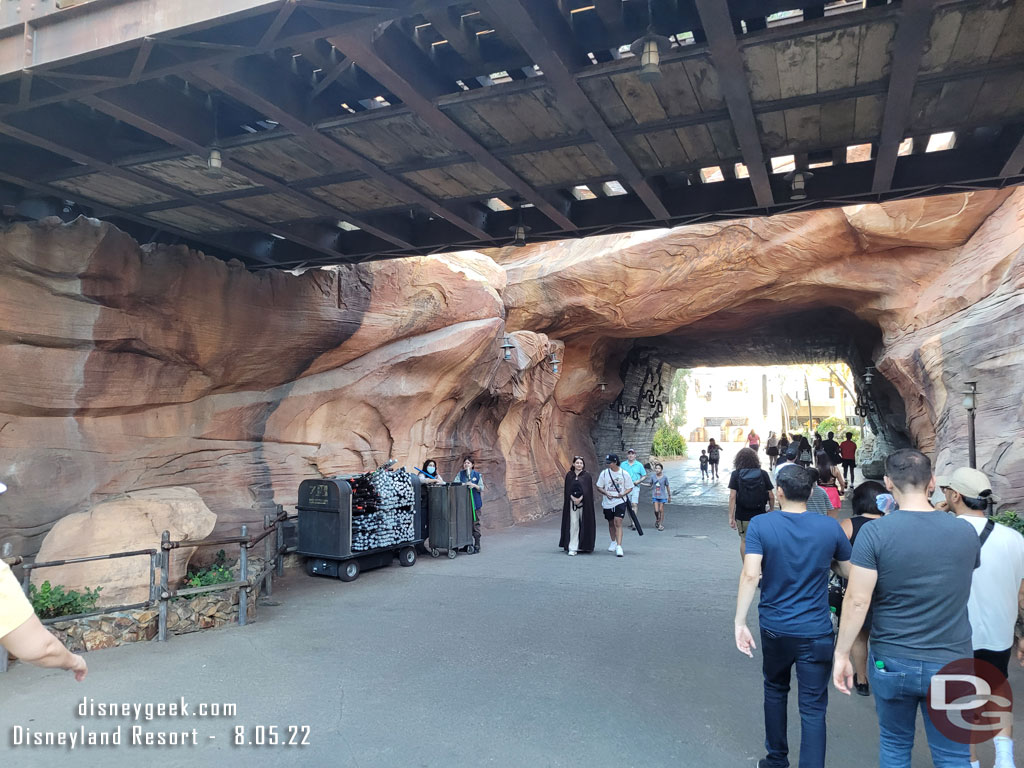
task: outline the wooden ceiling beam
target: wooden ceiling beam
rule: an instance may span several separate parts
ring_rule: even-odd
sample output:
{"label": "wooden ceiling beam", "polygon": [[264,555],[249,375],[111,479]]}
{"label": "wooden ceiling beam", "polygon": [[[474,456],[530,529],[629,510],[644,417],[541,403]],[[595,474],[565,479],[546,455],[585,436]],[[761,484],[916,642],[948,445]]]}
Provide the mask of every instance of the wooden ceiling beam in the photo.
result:
{"label": "wooden ceiling beam", "polygon": [[[201,158],[206,158],[213,135],[213,115],[193,99],[166,89],[159,91],[149,84],[143,92],[123,88],[104,92],[96,96],[85,97],[82,101],[99,111],[150,134]],[[305,194],[270,176],[232,159],[226,152],[222,160],[224,168],[239,174],[262,186],[268,191],[289,197],[304,207],[335,220],[344,219],[387,242],[402,248],[414,249],[415,245],[392,231],[380,227],[365,218],[346,211],[340,211],[316,197]]]}
{"label": "wooden ceiling beam", "polygon": [[727,4],[718,0],[694,0],[707,38],[713,62],[718,73],[718,79],[749,176],[749,180],[759,206],[768,207],[775,203],[748,84]]}
{"label": "wooden ceiling beam", "polygon": [[465,26],[459,14],[453,14],[450,7],[429,10],[422,12],[425,18],[460,56],[468,63],[480,63],[481,59],[478,41],[475,34],[471,35],[467,34]]}
{"label": "wooden ceiling beam", "polygon": [[442,137],[470,156],[526,201],[532,204],[560,228],[571,232],[575,230],[574,222],[561,210],[505,165],[471,135],[435,105],[433,100],[444,93],[450,92],[435,74],[423,71],[415,62],[388,52],[382,41],[396,43],[386,30],[374,43],[360,35],[338,35],[330,37],[330,42],[352,59],[383,86],[395,94],[422,120]]}
{"label": "wooden ceiling beam", "polygon": [[558,96],[559,103],[568,108],[578,126],[588,131],[609,157],[621,174],[623,181],[634,190],[656,219],[663,221],[669,219],[669,212],[653,188],[576,81],[573,72],[585,59],[585,53],[581,53],[568,25],[555,6],[547,0],[482,0],[481,5],[487,9],[488,18],[498,20],[517,40],[543,72],[548,84]]}
{"label": "wooden ceiling beam", "polygon": [[309,125],[301,115],[304,107],[304,96],[279,78],[276,84],[272,78],[261,77],[251,60],[235,61],[224,71],[213,68],[202,68],[197,72],[206,82],[235,99],[255,109],[268,118],[275,121],[314,151],[360,171],[381,185],[397,198],[413,205],[417,205],[453,223],[476,239],[490,239],[483,227],[391,175],[364,157],[333,140]]}
{"label": "wooden ceiling beam", "polygon": [[885,192],[891,188],[898,158],[898,150],[909,122],[913,95],[933,15],[932,0],[904,0],[892,47],[893,51],[888,88],[872,183],[872,192]]}

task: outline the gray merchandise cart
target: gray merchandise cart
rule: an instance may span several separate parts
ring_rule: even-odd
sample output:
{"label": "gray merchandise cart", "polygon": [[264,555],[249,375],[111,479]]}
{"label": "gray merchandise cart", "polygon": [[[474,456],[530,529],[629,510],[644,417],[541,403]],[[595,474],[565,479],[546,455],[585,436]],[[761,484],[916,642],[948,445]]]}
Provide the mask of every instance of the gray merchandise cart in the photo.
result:
{"label": "gray merchandise cart", "polygon": [[421,526],[422,507],[420,503],[419,479],[412,477],[414,495],[412,538],[392,543],[386,546],[362,549],[354,545],[353,526],[353,497],[352,484],[357,478],[312,479],[301,482],[298,497],[298,553],[307,557],[306,570],[309,575],[334,577],[347,582],[356,580],[362,570],[390,565],[397,555],[401,566],[413,566],[417,560],[416,545],[422,543]]}
{"label": "gray merchandise cart", "polygon": [[465,548],[469,551],[473,549],[474,541],[472,528],[473,522],[473,511],[470,497],[471,489],[462,484],[427,485],[426,497],[428,510],[428,531],[430,552],[433,557],[438,557],[442,550],[446,550],[449,558],[455,558],[458,549]]}

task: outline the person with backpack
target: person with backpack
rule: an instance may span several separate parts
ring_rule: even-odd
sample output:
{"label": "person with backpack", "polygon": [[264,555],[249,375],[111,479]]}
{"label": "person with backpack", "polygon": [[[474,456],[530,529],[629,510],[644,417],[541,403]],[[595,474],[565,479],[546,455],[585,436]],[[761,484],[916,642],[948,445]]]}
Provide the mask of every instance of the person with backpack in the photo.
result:
{"label": "person with backpack", "polygon": [[734,461],[734,471],[731,473],[728,486],[730,490],[729,509],[729,525],[738,532],[740,539],[740,549],[741,561],[745,555],[746,534],[750,521],[756,516],[764,513],[775,506],[774,486],[768,473],[761,468],[758,454],[749,448],[743,448],[738,451]]}
{"label": "person with backpack", "polygon": [[702,477],[702,481],[708,478],[709,470],[709,459],[706,450],[702,448],[699,459],[699,463]]}
{"label": "person with backpack", "polygon": [[714,438],[710,438],[707,449],[708,461],[711,474],[711,479],[715,480],[719,478],[720,447],[716,442]]}
{"label": "person with backpack", "polygon": [[811,445],[806,436],[800,436],[798,446],[798,456],[797,463],[806,468],[810,466],[813,461],[814,454]]}

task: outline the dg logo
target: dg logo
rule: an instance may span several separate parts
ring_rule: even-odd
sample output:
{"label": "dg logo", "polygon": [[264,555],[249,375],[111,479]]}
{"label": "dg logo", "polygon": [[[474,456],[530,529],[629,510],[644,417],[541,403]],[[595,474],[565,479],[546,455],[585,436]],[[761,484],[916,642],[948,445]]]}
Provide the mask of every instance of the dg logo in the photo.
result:
{"label": "dg logo", "polygon": [[987,662],[974,659],[959,659],[948,664],[932,677],[927,702],[930,719],[937,729],[952,741],[967,744],[979,744],[994,738],[1000,731],[1012,725],[1012,692],[1008,681],[997,668]]}

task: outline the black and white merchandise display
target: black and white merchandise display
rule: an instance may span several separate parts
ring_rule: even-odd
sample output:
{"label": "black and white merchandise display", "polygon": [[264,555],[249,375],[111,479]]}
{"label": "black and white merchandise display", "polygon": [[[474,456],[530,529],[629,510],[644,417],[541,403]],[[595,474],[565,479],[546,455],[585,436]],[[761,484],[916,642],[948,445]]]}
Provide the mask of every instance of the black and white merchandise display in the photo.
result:
{"label": "black and white merchandise display", "polygon": [[414,511],[415,491],[411,475],[404,468],[391,472],[381,468],[367,474],[349,480],[352,488],[352,552],[364,551],[395,546],[415,539]]}

